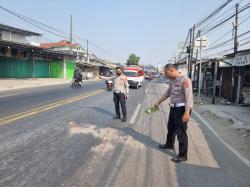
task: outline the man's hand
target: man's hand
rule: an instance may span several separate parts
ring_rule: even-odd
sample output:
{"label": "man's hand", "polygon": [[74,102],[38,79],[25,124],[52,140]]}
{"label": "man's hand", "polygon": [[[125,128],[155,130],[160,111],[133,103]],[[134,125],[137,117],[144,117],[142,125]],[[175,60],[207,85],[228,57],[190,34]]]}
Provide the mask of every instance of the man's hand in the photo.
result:
{"label": "man's hand", "polygon": [[128,95],[125,95],[125,99],[127,100],[128,99]]}
{"label": "man's hand", "polygon": [[154,106],[155,108],[159,108],[160,104],[159,102],[155,103]]}
{"label": "man's hand", "polygon": [[186,110],[182,117],[182,119],[183,123],[187,123],[189,121],[190,117],[190,111],[188,110],[187,112]]}

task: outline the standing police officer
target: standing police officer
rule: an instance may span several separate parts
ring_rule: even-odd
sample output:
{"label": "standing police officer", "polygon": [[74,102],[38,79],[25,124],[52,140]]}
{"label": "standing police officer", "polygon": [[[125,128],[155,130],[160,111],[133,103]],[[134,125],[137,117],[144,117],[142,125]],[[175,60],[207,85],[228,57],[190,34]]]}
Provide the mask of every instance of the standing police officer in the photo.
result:
{"label": "standing police officer", "polygon": [[168,123],[167,127],[168,131],[166,144],[160,145],[159,146],[160,149],[165,149],[174,150],[175,137],[177,133],[177,138],[179,142],[179,153],[177,157],[172,159],[173,162],[181,162],[187,160],[188,142],[188,137],[186,132],[187,128],[187,123],[190,118],[190,114],[193,107],[193,100],[192,83],[190,79],[183,76],[181,74],[177,69],[177,67],[173,64],[167,64],[164,69],[166,76],[172,80],[166,92],[159,100],[155,105],[155,107],[159,107],[160,104],[168,98],[170,97],[170,111]]}
{"label": "standing police officer", "polygon": [[[116,69],[116,73],[117,77],[115,78],[99,77],[102,79],[107,79],[105,80],[112,79],[113,79],[114,83],[114,87],[113,100],[115,105],[115,109],[116,115],[114,118],[115,119],[119,119],[123,122],[126,122],[127,120],[127,116],[126,101],[128,97],[129,93],[129,86],[127,78],[123,73],[121,67],[117,67]],[[122,116],[123,118],[121,119],[121,118],[120,111],[120,106],[121,104]]]}

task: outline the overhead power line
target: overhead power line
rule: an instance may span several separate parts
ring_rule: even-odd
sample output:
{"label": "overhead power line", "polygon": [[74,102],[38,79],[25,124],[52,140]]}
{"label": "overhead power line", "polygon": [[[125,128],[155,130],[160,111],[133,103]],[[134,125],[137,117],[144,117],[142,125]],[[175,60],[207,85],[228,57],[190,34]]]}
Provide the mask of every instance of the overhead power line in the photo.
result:
{"label": "overhead power line", "polygon": [[216,15],[225,7],[231,2],[234,0],[228,0],[220,6],[210,14],[206,17],[202,19],[199,23],[195,24],[197,28],[198,27],[199,27],[204,23]]}
{"label": "overhead power line", "polygon": [[[69,33],[63,31],[56,28],[50,26],[34,19],[28,17],[15,12],[4,7],[0,5],[0,9],[1,9],[10,14],[30,24],[35,27],[53,35],[57,36],[64,39],[69,39]],[[92,42],[88,42],[91,43],[89,44],[100,50],[104,52],[104,53],[108,53],[108,54],[118,58],[123,59],[117,55],[115,55],[111,52],[108,50],[103,48],[96,44]],[[88,40],[76,35],[73,35],[73,37],[83,41],[85,42]]]}
{"label": "overhead power line", "polygon": [[244,43],[240,44],[240,46],[244,46],[245,45],[250,44],[250,40]]}
{"label": "overhead power line", "polygon": [[[200,29],[198,30],[205,30],[205,28],[210,27],[208,26],[214,25],[222,20],[226,17],[229,17],[227,16],[229,15],[225,16],[229,11],[231,16],[231,14],[232,14],[235,9],[235,5],[232,6],[228,9],[222,13],[215,16],[214,17],[214,18],[209,21],[208,22],[207,24]],[[218,20],[219,18],[223,18],[222,19]]]}
{"label": "overhead power line", "polygon": [[[236,15],[236,13],[233,14],[225,19],[221,21],[221,22],[210,28],[205,31],[204,30],[202,34],[204,35],[208,33],[216,28],[221,26],[226,22],[228,21]],[[250,3],[248,3],[248,4],[240,9],[239,12],[240,13],[248,9],[249,7],[250,9]]]}
{"label": "overhead power line", "polygon": [[[219,48],[227,46],[232,44],[232,43],[234,39],[235,38],[230,38],[232,39],[229,39],[214,46],[208,48],[203,51],[207,51],[212,50]],[[238,36],[238,38],[242,38],[241,37],[246,35],[250,33],[250,31],[247,31],[243,33]],[[242,39],[243,41],[245,40],[243,39]]]}

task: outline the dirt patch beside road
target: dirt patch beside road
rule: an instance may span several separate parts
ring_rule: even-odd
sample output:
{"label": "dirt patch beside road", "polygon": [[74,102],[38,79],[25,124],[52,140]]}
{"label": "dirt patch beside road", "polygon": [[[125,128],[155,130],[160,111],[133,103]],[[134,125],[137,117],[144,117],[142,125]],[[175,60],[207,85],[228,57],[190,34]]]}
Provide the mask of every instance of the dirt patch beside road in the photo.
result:
{"label": "dirt patch beside road", "polygon": [[[195,108],[198,113],[209,123],[222,139],[236,150],[244,157],[248,159],[250,159],[250,129],[244,128],[242,128],[242,126],[247,128],[248,124],[244,124],[245,122],[237,120],[232,116],[233,117],[227,116],[221,116],[216,113],[216,111],[213,111],[206,109],[205,105],[201,106],[196,105]],[[240,126],[237,124],[241,124]]]}

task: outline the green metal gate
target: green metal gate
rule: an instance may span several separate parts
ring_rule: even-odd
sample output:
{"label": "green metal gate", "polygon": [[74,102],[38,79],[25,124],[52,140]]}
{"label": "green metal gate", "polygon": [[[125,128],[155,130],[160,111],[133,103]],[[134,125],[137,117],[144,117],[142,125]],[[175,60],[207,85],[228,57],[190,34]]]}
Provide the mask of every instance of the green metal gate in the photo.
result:
{"label": "green metal gate", "polygon": [[75,66],[75,63],[73,61],[70,61],[66,62],[66,79],[72,79],[73,77],[74,72],[76,64]]}
{"label": "green metal gate", "polygon": [[50,77],[53,78],[63,78],[63,63],[59,61],[51,61],[50,64]]}
{"label": "green metal gate", "polygon": [[32,61],[30,60],[15,59],[15,66],[16,74],[16,78],[31,78],[32,76],[33,68]]}
{"label": "green metal gate", "polygon": [[21,59],[13,57],[0,57],[0,77],[3,78],[31,78],[33,70],[32,61],[30,60]]}
{"label": "green metal gate", "polygon": [[2,78],[6,78],[11,77],[11,73],[12,73],[14,72],[10,70],[13,70],[12,66],[14,65],[14,60],[12,58],[8,58],[0,56],[0,77]]}
{"label": "green metal gate", "polygon": [[49,76],[49,62],[45,60],[36,60],[34,61],[35,67],[35,77],[38,78],[48,78]]}

